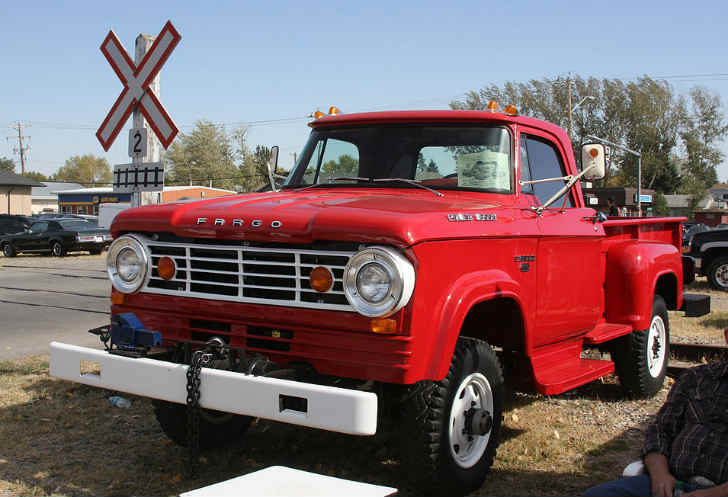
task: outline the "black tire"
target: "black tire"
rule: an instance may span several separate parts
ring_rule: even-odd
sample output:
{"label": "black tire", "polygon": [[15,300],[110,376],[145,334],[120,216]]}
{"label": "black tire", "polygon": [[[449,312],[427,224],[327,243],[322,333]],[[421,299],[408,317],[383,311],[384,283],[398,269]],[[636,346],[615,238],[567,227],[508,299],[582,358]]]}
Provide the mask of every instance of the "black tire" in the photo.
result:
{"label": "black tire", "polygon": [[[202,450],[219,448],[227,446],[240,440],[250,425],[254,418],[211,410],[201,409],[199,431],[199,446]],[[155,401],[155,416],[165,434],[175,443],[184,447],[188,447],[187,407],[184,405],[161,401]]]}
{"label": "black tire", "polygon": [[[413,484],[423,493],[438,495],[463,495],[481,487],[493,463],[498,445],[502,419],[504,391],[502,369],[498,359],[491,347],[485,342],[461,338],[457,344],[447,376],[439,382],[427,381],[420,382],[411,388],[403,407],[404,416],[399,432],[403,463],[414,477]],[[462,406],[462,402],[474,398],[478,399],[479,407],[492,403],[490,431],[484,436],[471,436],[469,446],[461,447],[456,443],[469,435],[460,430],[460,421],[467,418],[452,411]],[[464,396],[471,381],[482,381],[484,378],[491,393],[490,400],[483,394]],[[476,383],[471,385],[474,393],[480,386]]]}
{"label": "black tire", "polygon": [[50,246],[50,250],[52,255],[58,257],[62,257],[66,254],[66,250],[62,243],[58,241],[53,241]]}
{"label": "black tire", "polygon": [[722,257],[719,257],[710,263],[707,274],[711,287],[718,290],[728,291],[728,259],[727,255]]}
{"label": "black tire", "polygon": [[647,330],[635,331],[616,340],[612,350],[612,357],[615,363],[615,368],[621,384],[626,393],[639,397],[650,397],[656,394],[661,388],[664,382],[670,355],[669,344],[669,321],[666,304],[662,296],[656,295],[653,301],[651,323]]}
{"label": "black tire", "polygon": [[17,254],[12,244],[8,242],[8,243],[3,244],[2,250],[5,257],[15,257]]}

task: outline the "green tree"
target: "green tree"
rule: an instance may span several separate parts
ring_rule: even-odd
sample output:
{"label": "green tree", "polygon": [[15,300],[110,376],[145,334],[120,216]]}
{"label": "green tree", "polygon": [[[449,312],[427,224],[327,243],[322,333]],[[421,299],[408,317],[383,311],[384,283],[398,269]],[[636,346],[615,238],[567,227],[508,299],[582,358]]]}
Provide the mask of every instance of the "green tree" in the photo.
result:
{"label": "green tree", "polygon": [[112,174],[111,169],[106,159],[97,157],[92,154],[87,154],[82,156],[73,156],[65,161],[65,163],[53,176],[54,181],[76,182],[86,186],[93,186],[99,184],[110,184],[112,180]]}
{"label": "green tree", "polygon": [[259,145],[252,151],[246,146],[244,147],[239,168],[241,176],[241,183],[245,188],[246,191],[255,191],[259,189],[263,186],[269,184],[268,168],[268,164],[271,159],[272,153],[271,148]]}
{"label": "green tree", "polygon": [[233,189],[237,182],[239,174],[234,162],[235,156],[232,140],[224,128],[206,120],[200,120],[195,124],[195,128],[188,134],[181,134],[168,150],[165,156],[165,161],[170,168],[165,180],[171,183],[181,185],[200,185],[228,189]]}
{"label": "green tree", "polygon": [[23,175],[26,177],[30,178],[39,182],[44,182],[51,181],[51,179],[45,175],[39,172],[33,171],[25,171],[27,172]]}
{"label": "green tree", "polygon": [[[696,88],[690,92],[689,99],[676,95],[668,83],[644,76],[632,82],[571,76],[529,81],[525,83],[508,82],[501,86],[492,84],[478,91],[469,91],[463,100],[452,102],[451,107],[455,109],[485,109],[490,100],[497,100],[501,105],[514,104],[521,114],[546,120],[566,128],[569,124],[569,91],[572,106],[582,103],[572,114],[572,148],[577,151],[588,135],[594,135],[642,153],[642,186],[664,193],[682,192],[694,195],[696,205],[717,179],[715,168],[724,158],[717,145],[728,133],[719,97],[704,89]],[[637,158],[614,147],[609,147],[606,178],[601,181],[602,186],[635,186],[637,182]]]}
{"label": "green tree", "polygon": [[654,216],[669,216],[669,210],[666,198],[662,193],[658,192],[653,197],[652,207]]}
{"label": "green tree", "polygon": [[0,171],[5,171],[9,172],[14,173],[15,169],[15,162],[10,159],[6,157],[2,157],[1,159],[0,157]]}

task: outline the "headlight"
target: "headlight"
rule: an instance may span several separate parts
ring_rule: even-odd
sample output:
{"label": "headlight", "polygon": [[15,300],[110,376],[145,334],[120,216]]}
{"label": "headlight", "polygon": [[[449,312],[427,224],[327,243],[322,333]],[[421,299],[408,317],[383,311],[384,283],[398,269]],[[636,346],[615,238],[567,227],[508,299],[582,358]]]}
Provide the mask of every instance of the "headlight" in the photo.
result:
{"label": "headlight", "polygon": [[113,286],[119,291],[123,293],[133,293],[139,290],[146,280],[148,265],[148,258],[147,253],[142,243],[135,236],[125,235],[120,237],[112,243],[109,249],[107,257],[107,270]]}
{"label": "headlight", "polygon": [[377,246],[364,249],[353,256],[349,261],[344,272],[343,285],[345,294],[349,302],[356,311],[368,317],[378,317],[390,315],[405,306],[408,302],[414,289],[415,275],[414,267],[404,256],[390,248]]}

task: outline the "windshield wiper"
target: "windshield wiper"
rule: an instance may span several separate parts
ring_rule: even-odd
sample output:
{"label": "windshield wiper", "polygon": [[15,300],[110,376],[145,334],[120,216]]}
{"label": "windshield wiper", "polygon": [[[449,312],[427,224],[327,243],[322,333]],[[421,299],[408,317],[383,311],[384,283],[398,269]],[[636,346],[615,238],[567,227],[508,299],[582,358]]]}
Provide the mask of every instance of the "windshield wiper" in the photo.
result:
{"label": "windshield wiper", "polygon": [[378,182],[388,182],[399,181],[422,188],[431,192],[443,198],[444,194],[422,184],[417,180],[408,179],[404,178],[378,178],[371,181]]}
{"label": "windshield wiper", "polygon": [[309,185],[293,191],[300,191],[311,188],[322,186],[330,185],[337,181],[363,181],[371,183],[374,182],[392,182],[399,181],[425,189],[443,198],[444,194],[426,186],[421,184],[419,181],[410,179],[400,178],[376,178],[348,177],[335,177],[329,179],[329,182]]}

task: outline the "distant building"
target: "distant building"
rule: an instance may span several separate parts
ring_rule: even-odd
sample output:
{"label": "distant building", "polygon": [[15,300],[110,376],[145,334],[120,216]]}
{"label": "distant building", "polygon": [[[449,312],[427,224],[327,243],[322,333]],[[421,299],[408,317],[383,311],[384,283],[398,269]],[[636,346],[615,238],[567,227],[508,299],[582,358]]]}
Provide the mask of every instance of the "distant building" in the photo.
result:
{"label": "distant building", "polygon": [[32,214],[37,214],[49,212],[58,212],[58,197],[56,192],[60,191],[83,188],[81,184],[76,183],[62,182],[43,181],[42,186],[36,187],[32,187]]}
{"label": "distant building", "polygon": [[30,215],[32,210],[31,192],[33,187],[42,187],[42,184],[32,179],[12,173],[8,171],[0,170],[0,214]]}
{"label": "distant building", "polygon": [[[56,192],[58,196],[58,204],[59,212],[70,214],[83,214],[98,215],[98,206],[103,203],[131,203],[132,193],[114,193],[112,187],[97,187],[60,191]],[[237,192],[228,190],[199,186],[168,186],[161,192],[144,192],[144,204],[152,204],[170,202],[180,200],[198,200],[236,194]]]}
{"label": "distant building", "polygon": [[715,201],[722,202],[728,202],[728,184],[718,183],[709,189],[709,193]]}
{"label": "distant building", "polygon": [[[584,195],[585,205],[604,212],[608,212],[608,198],[613,198],[617,207],[621,209],[626,208],[627,216],[637,216],[638,212],[637,205],[637,188],[627,187],[609,187],[605,188],[581,188]],[[643,197],[642,206],[642,216],[651,215],[652,203],[654,197],[655,191],[651,189],[642,188],[641,193]]]}

